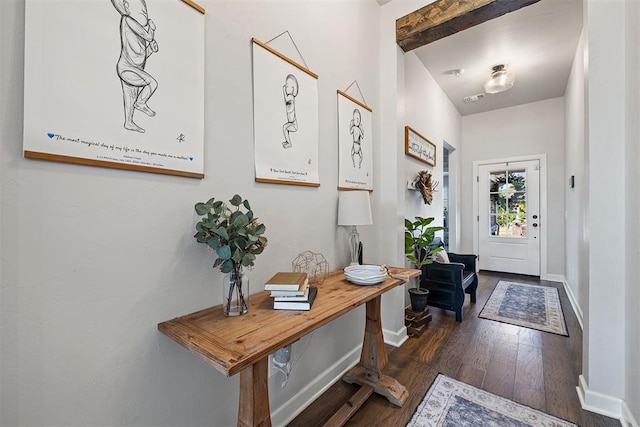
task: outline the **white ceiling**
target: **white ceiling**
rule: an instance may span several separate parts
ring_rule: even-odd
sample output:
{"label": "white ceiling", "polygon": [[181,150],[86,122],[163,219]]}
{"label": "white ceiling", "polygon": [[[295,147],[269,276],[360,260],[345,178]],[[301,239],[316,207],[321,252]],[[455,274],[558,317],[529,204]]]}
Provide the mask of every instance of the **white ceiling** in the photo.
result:
{"label": "white ceiling", "polygon": [[[458,110],[462,116],[563,96],[582,28],[582,0],[542,0],[536,3],[413,50]],[[514,88],[498,94],[486,94],[483,99],[472,103],[463,102],[464,97],[484,93],[483,83],[489,78],[493,65],[507,63],[516,76]],[[463,68],[465,72],[459,77],[454,76],[450,70]]]}

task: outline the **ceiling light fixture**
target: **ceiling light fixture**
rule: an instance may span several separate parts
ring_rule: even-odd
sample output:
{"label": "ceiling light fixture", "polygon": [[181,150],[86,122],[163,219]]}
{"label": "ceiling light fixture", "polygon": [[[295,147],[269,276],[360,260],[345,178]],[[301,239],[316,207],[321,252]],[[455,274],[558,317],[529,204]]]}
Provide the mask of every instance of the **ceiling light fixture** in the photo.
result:
{"label": "ceiling light fixture", "polygon": [[486,93],[493,94],[505,91],[512,88],[514,84],[515,80],[515,76],[513,72],[508,70],[504,64],[495,65],[492,69],[491,78],[485,83],[484,87]]}

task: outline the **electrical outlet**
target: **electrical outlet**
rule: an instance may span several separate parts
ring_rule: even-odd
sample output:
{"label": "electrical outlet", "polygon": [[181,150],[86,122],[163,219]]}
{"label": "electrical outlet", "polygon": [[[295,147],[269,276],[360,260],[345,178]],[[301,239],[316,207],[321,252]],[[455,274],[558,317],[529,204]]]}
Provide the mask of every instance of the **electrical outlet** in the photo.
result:
{"label": "electrical outlet", "polygon": [[288,363],[290,363],[292,350],[292,345],[289,345],[278,350],[274,353],[269,356],[269,363],[268,376],[269,378],[274,375],[279,371],[278,367],[282,367]]}

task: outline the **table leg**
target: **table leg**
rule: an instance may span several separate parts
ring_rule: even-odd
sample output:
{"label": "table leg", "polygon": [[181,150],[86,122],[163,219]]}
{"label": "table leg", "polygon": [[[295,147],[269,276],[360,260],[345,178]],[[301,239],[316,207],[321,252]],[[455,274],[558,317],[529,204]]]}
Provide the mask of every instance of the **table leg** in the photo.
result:
{"label": "table leg", "polygon": [[271,427],[271,423],[268,390],[268,364],[269,358],[266,357],[240,372],[240,391],[238,417],[238,427]]}
{"label": "table leg", "polygon": [[388,360],[383,337],[381,319],[381,295],[366,303],[366,322],[363,346],[361,356],[360,363],[349,371],[343,378],[345,382],[372,386],[375,392],[387,398],[389,401],[398,406],[402,406],[408,397],[408,393],[405,387],[395,379],[381,373]]}

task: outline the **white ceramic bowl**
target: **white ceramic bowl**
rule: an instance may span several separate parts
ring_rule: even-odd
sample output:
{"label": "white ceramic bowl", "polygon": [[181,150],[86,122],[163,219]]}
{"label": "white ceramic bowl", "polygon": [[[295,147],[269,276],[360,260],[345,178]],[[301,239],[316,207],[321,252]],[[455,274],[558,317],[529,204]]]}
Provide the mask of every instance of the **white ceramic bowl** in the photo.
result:
{"label": "white ceramic bowl", "polygon": [[344,268],[344,272],[345,276],[350,282],[361,285],[370,285],[380,283],[387,278],[387,273],[386,269],[378,265],[355,265]]}
{"label": "white ceramic bowl", "polygon": [[387,277],[384,278],[368,280],[362,280],[354,278],[347,278],[348,281],[355,284],[360,285],[374,285],[383,282],[386,278]]}

